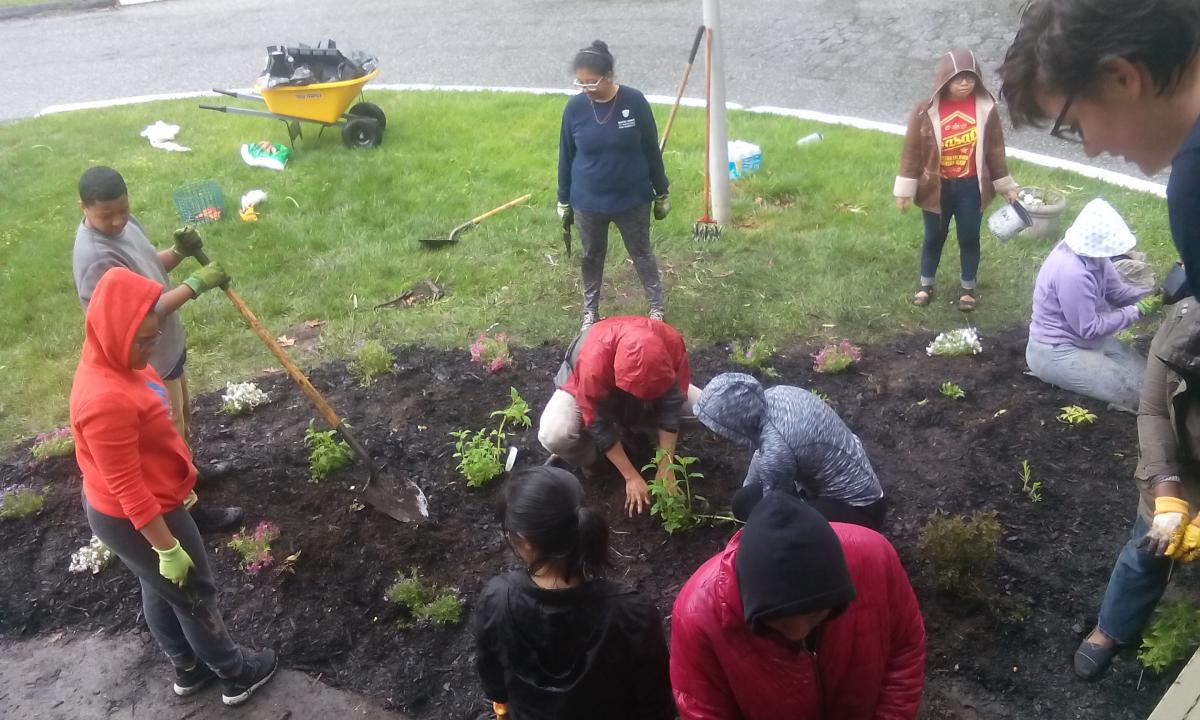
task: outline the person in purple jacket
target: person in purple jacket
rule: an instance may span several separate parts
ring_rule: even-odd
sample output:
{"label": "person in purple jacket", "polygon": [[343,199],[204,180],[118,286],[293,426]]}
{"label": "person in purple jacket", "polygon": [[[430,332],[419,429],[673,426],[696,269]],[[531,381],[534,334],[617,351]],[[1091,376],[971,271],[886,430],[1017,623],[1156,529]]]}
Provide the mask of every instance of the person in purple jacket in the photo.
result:
{"label": "person in purple jacket", "polygon": [[1148,290],[1124,283],[1110,259],[1131,250],[1137,240],[1115,209],[1102,199],[1094,199],[1085,206],[1060,243],[1044,261],[1036,280],[1026,358],[1033,375],[1049,384],[1108,403],[1123,411],[1136,412],[1146,360],[1132,348],[1116,339],[1113,335],[1138,321],[1155,306]]}

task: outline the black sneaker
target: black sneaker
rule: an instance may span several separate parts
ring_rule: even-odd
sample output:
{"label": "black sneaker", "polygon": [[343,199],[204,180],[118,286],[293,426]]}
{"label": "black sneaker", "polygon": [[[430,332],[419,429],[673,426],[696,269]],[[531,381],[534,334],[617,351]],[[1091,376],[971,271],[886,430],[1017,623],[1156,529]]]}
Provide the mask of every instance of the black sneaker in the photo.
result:
{"label": "black sneaker", "polygon": [[278,666],[278,659],[276,654],[273,650],[268,649],[256,652],[243,650],[244,655],[242,672],[236,677],[222,680],[223,684],[222,699],[225,706],[237,706],[247,701],[253,693],[268,682],[273,676]]}
{"label": "black sneaker", "polygon": [[176,695],[182,697],[193,695],[203,689],[218,677],[207,665],[197,660],[192,667],[185,670],[176,667],[176,677],[173,688]]}
{"label": "black sneaker", "polygon": [[212,533],[229,531],[241,526],[244,518],[244,512],[240,507],[210,508],[197,504],[192,507],[189,512],[198,529],[202,533]]}

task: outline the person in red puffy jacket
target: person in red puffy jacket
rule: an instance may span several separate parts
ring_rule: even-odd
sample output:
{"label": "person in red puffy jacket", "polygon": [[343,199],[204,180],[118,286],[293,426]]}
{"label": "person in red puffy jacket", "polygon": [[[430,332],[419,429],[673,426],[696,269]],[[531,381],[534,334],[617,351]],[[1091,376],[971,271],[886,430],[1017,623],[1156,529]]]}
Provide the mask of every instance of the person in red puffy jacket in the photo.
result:
{"label": "person in red puffy jacket", "polygon": [[[552,455],[551,465],[559,458],[580,468],[587,475],[595,475],[606,457],[620,473],[626,483],[626,513],[642,513],[650,504],[647,484],[627,453],[621,438],[644,431],[653,435],[658,448],[674,453],[681,416],[691,416],[702,391],[691,385],[691,372],[685,343],[680,333],[663,321],[643,317],[625,316],[604,319],[587,328],[572,342],[555,379],[557,389],[539,418],[538,439]],[[659,478],[667,473],[665,461],[658,468]]]}
{"label": "person in red puffy jacket", "polygon": [[753,510],[744,529],[732,538],[725,549],[702,565],[682,588],[673,608],[670,674],[680,720],[777,720],[781,718],[824,718],[828,720],[911,720],[917,716],[924,685],[925,635],[921,613],[906,574],[891,544],[878,533],[860,526],[827,522],[801,499],[782,492],[768,492]]}

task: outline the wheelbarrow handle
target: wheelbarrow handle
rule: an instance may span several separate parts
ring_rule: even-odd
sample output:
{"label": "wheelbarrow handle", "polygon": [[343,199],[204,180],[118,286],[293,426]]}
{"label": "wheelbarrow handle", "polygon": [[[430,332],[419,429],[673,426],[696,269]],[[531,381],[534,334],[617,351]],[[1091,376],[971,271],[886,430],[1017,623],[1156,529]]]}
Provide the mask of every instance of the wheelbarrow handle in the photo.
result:
{"label": "wheelbarrow handle", "polygon": [[230,109],[226,106],[213,105],[201,104],[198,109],[202,109],[223,112],[228,112]]}
{"label": "wheelbarrow handle", "polygon": [[[271,334],[232,288],[226,285],[222,289],[239,312],[283,367],[290,377],[311,401],[328,424],[337,430],[368,467],[370,479],[374,480],[378,474],[378,468],[365,449],[349,429],[339,415],[286,353]],[[209,264],[210,260],[203,250],[197,250],[193,256],[203,265]]]}

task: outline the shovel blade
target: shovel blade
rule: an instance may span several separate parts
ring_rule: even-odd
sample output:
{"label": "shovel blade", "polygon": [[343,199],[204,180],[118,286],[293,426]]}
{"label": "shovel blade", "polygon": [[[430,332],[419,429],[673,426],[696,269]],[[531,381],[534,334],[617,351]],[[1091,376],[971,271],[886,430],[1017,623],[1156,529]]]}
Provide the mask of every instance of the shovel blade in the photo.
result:
{"label": "shovel blade", "polygon": [[403,481],[381,472],[367,487],[364,494],[365,500],[374,508],[401,522],[410,523],[419,523],[428,519],[428,501],[422,490],[413,481]]}
{"label": "shovel blade", "polygon": [[448,245],[457,243],[457,239],[436,237],[432,238],[421,238],[420,243],[428,247],[443,247]]}

